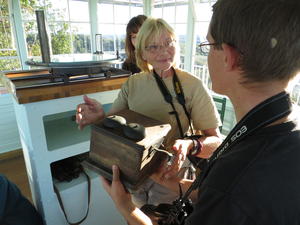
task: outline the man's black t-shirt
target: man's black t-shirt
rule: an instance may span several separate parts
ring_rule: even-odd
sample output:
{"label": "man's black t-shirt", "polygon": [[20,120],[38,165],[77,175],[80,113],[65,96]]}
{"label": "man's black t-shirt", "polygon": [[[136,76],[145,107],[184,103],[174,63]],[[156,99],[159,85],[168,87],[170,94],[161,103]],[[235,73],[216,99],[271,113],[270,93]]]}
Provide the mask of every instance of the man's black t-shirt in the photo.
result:
{"label": "man's black t-shirt", "polygon": [[264,128],[252,135],[246,138],[223,154],[215,163],[204,182],[199,189],[199,197],[193,212],[186,221],[186,224],[217,225],[300,225],[300,131],[296,121],[294,121]]}
{"label": "man's black t-shirt", "polygon": [[17,186],[4,177],[5,176],[0,175],[0,224],[3,225],[43,225],[43,221],[41,217],[34,207],[21,193]]}

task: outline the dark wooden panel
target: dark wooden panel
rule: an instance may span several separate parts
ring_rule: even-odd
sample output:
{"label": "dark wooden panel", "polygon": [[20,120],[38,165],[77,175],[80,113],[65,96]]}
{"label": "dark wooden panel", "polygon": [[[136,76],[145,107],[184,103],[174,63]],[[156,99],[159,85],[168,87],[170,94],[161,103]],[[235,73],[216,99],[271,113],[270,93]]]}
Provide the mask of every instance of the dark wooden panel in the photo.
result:
{"label": "dark wooden panel", "polygon": [[122,127],[115,129],[106,128],[103,124],[103,120],[99,125],[92,126],[90,149],[90,156],[88,163],[92,164],[91,168],[96,167],[96,171],[111,180],[111,169],[112,165],[117,165],[121,171],[121,177],[127,186],[133,189],[135,189],[155,171],[160,165],[163,160],[166,159],[167,155],[156,151],[152,148],[158,148],[171,128],[171,126],[129,110],[124,110],[115,114],[124,117],[128,123],[137,123],[145,127],[146,135],[144,139],[137,141],[132,140],[126,137],[123,132]]}

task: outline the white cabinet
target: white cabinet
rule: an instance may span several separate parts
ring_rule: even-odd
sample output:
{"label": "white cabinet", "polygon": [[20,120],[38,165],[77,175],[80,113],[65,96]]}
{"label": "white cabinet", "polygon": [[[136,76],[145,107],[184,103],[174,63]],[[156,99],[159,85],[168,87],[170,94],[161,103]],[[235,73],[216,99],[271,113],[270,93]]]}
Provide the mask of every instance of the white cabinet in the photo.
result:
{"label": "white cabinet", "polygon": [[[50,168],[50,163],[89,151],[89,128],[85,128],[84,131],[79,131],[75,122],[71,117],[74,115],[76,106],[83,101],[81,96],[74,96],[72,97],[60,98],[23,104],[19,104],[14,100],[14,105],[18,127],[26,165],[30,186],[35,204],[45,221],[46,225],[68,225],[61,210],[55,193],[53,187],[53,181]],[[82,224],[85,225],[109,225],[127,224],[115,208],[112,201],[103,188],[98,175],[89,170],[89,174],[92,179],[92,188],[90,210],[88,217]],[[56,184],[64,202],[70,222],[76,222],[84,216],[87,208],[87,182],[83,175],[69,183],[65,182]],[[111,104],[117,95],[118,90],[114,90],[87,95],[98,100],[103,104]]]}
{"label": "white cabinet", "polygon": [[21,144],[19,139],[19,135],[17,125],[14,111],[13,100],[11,94],[5,93],[1,93],[1,85],[0,88],[0,140],[0,154],[3,153],[13,150],[19,149],[21,148]]}

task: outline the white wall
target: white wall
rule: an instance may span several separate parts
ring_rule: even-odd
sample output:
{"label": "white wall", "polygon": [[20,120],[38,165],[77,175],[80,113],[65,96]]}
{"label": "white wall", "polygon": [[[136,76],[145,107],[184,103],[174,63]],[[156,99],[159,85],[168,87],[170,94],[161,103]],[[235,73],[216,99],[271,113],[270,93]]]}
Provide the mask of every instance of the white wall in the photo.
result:
{"label": "white wall", "polygon": [[20,149],[21,147],[17,125],[15,115],[13,104],[12,97],[11,95],[6,93],[2,94],[0,92],[0,153],[2,153],[17,149]]}

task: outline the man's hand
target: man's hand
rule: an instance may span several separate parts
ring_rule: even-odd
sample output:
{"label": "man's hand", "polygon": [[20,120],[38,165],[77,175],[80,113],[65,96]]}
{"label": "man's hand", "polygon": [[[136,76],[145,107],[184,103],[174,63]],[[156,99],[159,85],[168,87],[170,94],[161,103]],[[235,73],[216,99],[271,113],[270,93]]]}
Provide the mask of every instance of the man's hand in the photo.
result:
{"label": "man's hand", "polygon": [[130,195],[125,189],[119,178],[119,171],[118,167],[114,165],[112,168],[113,174],[113,179],[111,183],[107,180],[105,178],[101,177],[104,189],[105,189],[110,196],[114,202],[116,207],[123,216],[129,225],[153,225],[151,219],[135,206],[131,200],[131,196]]}
{"label": "man's hand", "polygon": [[85,95],[83,96],[84,102],[85,103],[80,104],[77,106],[76,119],[76,123],[78,124],[78,128],[81,130],[87,125],[88,125],[99,122],[101,120],[105,117],[105,114],[102,106],[101,103],[100,103],[94,99],[90,98]]}
{"label": "man's hand", "polygon": [[119,178],[120,174],[118,167],[114,165],[112,168],[113,174],[113,179],[111,183],[109,181],[102,177],[101,178],[103,185],[104,188],[110,196],[114,202],[116,206],[120,212],[123,212],[128,210],[128,208],[134,207],[134,206],[131,200],[131,195],[125,189],[122,183]]}

